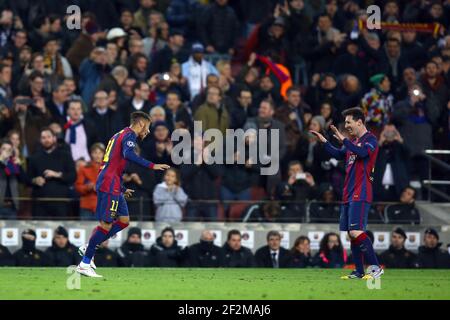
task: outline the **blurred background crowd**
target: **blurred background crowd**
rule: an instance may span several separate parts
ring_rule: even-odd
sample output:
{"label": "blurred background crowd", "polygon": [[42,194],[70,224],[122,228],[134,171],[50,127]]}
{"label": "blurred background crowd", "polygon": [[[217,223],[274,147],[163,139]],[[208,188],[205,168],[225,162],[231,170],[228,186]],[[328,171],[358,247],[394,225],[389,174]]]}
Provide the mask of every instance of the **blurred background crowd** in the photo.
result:
{"label": "blurred background crowd", "polygon": [[[342,128],[341,110],[359,105],[365,111],[368,128],[379,137],[380,148],[374,175],[374,201],[392,204],[373,205],[369,222],[397,222],[420,223],[420,214],[414,206],[415,199],[426,199],[421,183],[429,176],[429,163],[423,152],[427,149],[450,149],[450,36],[448,32],[450,17],[450,1],[295,0],[41,0],[1,0],[0,9],[0,217],[8,218],[94,219],[96,196],[94,188],[97,173],[110,137],[129,123],[129,114],[137,109],[152,115],[151,134],[140,143],[138,153],[156,163],[165,163],[174,167],[163,175],[129,164],[124,175],[124,185],[137,191],[129,203],[132,219],[152,219],[168,223],[197,220],[328,222],[336,221],[344,174],[343,163],[332,158],[307,130],[318,130],[335,143],[328,130],[331,124]],[[246,159],[240,164],[173,164],[170,155],[174,147],[170,134],[176,129],[192,132],[194,121],[202,121],[203,130],[212,129],[279,129],[281,165],[277,175],[261,177],[259,164]],[[366,9],[372,3],[381,8],[382,30],[365,29]],[[66,13],[67,6],[75,4],[81,8],[80,30],[70,27],[76,16]],[[193,146],[208,147],[201,136],[194,136]],[[247,157],[235,151],[235,159]]]}

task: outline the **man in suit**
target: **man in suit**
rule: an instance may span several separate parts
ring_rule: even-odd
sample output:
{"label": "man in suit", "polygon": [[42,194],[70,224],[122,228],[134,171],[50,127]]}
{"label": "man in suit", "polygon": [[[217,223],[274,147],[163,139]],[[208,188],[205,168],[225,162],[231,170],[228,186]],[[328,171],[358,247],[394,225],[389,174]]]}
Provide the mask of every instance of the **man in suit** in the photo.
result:
{"label": "man in suit", "polygon": [[281,234],[277,231],[271,230],[267,235],[267,245],[260,248],[256,251],[255,255],[256,263],[258,267],[269,268],[286,268],[290,266],[291,262],[291,257],[289,251],[281,246]]}

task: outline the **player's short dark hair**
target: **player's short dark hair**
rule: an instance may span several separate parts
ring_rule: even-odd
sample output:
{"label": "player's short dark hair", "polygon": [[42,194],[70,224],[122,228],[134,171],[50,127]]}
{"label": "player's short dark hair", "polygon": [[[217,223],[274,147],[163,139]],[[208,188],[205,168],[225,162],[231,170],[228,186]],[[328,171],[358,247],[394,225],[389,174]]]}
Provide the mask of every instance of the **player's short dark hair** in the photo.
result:
{"label": "player's short dark hair", "polygon": [[134,124],[140,120],[152,121],[150,115],[144,112],[140,111],[136,111],[132,113],[131,112],[130,120],[130,124]]}
{"label": "player's short dark hair", "polygon": [[345,118],[347,116],[352,116],[353,120],[356,121],[361,120],[364,125],[365,121],[365,117],[364,113],[362,109],[358,107],[354,107],[345,110],[342,112],[342,116]]}
{"label": "player's short dark hair", "polygon": [[281,239],[281,235],[278,231],[272,230],[267,233],[267,237],[266,238],[268,242],[270,238],[273,237],[277,237]]}
{"label": "player's short dark hair", "polygon": [[227,241],[229,241],[233,235],[239,235],[240,238],[241,236],[241,234],[239,230],[233,229],[234,230],[230,230],[228,233],[227,237]]}

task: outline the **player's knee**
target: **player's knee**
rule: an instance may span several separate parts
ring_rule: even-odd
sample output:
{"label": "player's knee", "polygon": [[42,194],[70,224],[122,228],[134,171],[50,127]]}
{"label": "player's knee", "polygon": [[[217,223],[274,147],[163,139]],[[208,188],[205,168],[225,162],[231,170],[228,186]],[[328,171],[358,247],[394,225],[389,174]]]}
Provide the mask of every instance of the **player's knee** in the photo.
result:
{"label": "player's knee", "polygon": [[349,232],[348,230],[349,237],[352,239],[356,239],[359,235],[363,233],[363,231],[359,230],[350,230]]}

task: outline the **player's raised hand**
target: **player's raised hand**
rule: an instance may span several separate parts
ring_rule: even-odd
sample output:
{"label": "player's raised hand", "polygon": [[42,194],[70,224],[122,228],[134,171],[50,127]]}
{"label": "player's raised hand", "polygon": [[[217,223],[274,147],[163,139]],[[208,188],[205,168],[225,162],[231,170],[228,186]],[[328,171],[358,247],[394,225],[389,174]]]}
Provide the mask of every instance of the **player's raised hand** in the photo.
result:
{"label": "player's raised hand", "polygon": [[155,170],[161,170],[163,171],[170,168],[170,166],[166,164],[155,164],[153,168]]}
{"label": "player's raised hand", "polygon": [[130,189],[126,189],[124,193],[124,197],[127,198],[131,198],[133,194],[135,191],[136,190]]}
{"label": "player's raised hand", "polygon": [[334,137],[337,139],[341,142],[345,139],[345,136],[333,125],[331,125],[330,128],[333,132],[334,133]]}
{"label": "player's raised hand", "polygon": [[310,133],[314,134],[322,143],[326,143],[327,141],[325,137],[320,133],[316,131],[312,130],[310,130]]}

